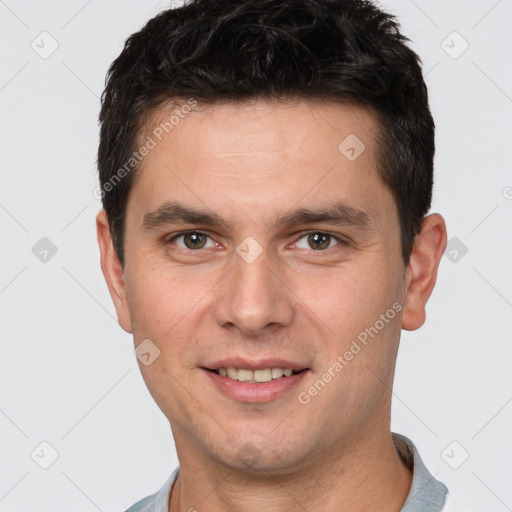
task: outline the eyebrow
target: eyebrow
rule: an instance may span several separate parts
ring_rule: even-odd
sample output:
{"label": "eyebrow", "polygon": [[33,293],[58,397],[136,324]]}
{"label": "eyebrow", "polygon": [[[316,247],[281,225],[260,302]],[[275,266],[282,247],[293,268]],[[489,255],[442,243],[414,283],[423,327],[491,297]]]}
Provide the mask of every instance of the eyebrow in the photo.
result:
{"label": "eyebrow", "polygon": [[[335,225],[351,226],[363,229],[370,229],[374,223],[372,216],[365,211],[351,206],[341,200],[331,205],[315,210],[301,208],[287,213],[278,219],[274,226],[275,227],[305,224],[325,223]],[[168,225],[185,223],[190,224],[199,224],[214,227],[222,227],[231,228],[231,225],[218,215],[204,210],[195,209],[175,201],[167,201],[155,210],[146,214],[142,223],[142,230],[155,230]]]}

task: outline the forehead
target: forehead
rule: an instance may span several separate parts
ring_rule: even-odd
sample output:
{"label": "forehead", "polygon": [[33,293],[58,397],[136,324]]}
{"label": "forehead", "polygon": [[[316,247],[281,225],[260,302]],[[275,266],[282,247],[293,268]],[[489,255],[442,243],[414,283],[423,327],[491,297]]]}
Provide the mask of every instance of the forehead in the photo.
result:
{"label": "forehead", "polygon": [[[369,109],[351,104],[331,101],[281,100],[268,100],[254,99],[241,103],[219,103],[189,107],[191,98],[165,104],[146,114],[142,131],[142,140],[151,135],[157,144],[175,145],[177,150],[186,139],[188,149],[193,145],[199,153],[188,155],[193,158],[200,155],[225,153],[240,154],[254,151],[262,155],[264,149],[268,152],[278,152],[282,155],[295,155],[297,159],[311,155],[316,157],[322,152],[327,156],[340,150],[338,144],[350,136],[362,149],[361,142],[365,147],[366,159],[370,160],[374,155],[376,138],[381,128],[377,114]],[[347,157],[354,156],[346,153]]]}
{"label": "forehead", "polygon": [[352,105],[329,102],[281,102],[256,100],[245,104],[226,103],[182,109],[185,101],[161,108],[147,116],[141,140],[153,139],[154,147],[140,163],[133,192],[141,215],[157,209],[166,202],[178,198],[213,211],[233,211],[235,205],[253,213],[276,217],[296,205],[308,207],[319,201],[332,204],[340,200],[361,210],[376,210],[375,194],[389,195],[389,191],[378,176],[377,148],[376,141],[380,127],[377,116],[366,109]]}

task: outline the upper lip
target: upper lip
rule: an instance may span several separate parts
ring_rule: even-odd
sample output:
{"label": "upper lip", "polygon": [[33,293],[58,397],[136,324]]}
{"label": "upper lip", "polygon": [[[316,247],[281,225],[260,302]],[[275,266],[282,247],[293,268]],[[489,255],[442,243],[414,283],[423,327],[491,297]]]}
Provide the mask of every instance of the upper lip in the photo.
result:
{"label": "upper lip", "polygon": [[234,358],[228,358],[205,364],[203,367],[212,370],[218,370],[221,368],[232,368],[252,370],[256,370],[270,368],[274,368],[291,369],[297,371],[308,369],[307,365],[283,359],[275,358],[271,358],[255,360],[250,360],[236,357]]}

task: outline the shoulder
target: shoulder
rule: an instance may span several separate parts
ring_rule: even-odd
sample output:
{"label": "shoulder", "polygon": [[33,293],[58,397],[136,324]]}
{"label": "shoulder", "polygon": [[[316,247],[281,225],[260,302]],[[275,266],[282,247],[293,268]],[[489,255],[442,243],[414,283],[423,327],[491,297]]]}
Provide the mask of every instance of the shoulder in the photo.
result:
{"label": "shoulder", "polygon": [[446,497],[445,504],[442,510],[442,512],[473,512],[473,511],[461,505],[455,501],[451,494],[448,493]]}
{"label": "shoulder", "polygon": [[177,467],[170,476],[159,491],[152,495],[146,497],[136,503],[126,510],[125,512],[168,512],[169,502],[172,487],[179,473],[179,467]]}
{"label": "shoulder", "polygon": [[147,512],[152,511],[155,503],[155,494],[147,497],[139,501],[126,510],[125,512]]}

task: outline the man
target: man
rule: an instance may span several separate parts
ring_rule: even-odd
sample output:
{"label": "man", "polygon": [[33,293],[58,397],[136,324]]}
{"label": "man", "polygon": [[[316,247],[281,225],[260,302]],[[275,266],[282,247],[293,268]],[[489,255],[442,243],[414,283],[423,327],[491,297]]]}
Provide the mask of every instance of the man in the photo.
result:
{"label": "man", "polygon": [[393,377],[401,329],[416,330],[425,322],[425,306],[433,290],[447,236],[443,217],[429,213],[433,179],[434,127],[418,56],[407,47],[394,18],[367,1],[285,0],[198,0],[183,7],[162,12],[130,38],[109,71],[100,117],[101,130],[98,160],[104,210],[96,216],[101,264],[122,329],[132,333],[142,375],[155,401],[170,422],[180,463],[159,492],[138,502],[129,511],[375,511],[460,511],[444,485],[429,474],[411,440],[389,431]]}

